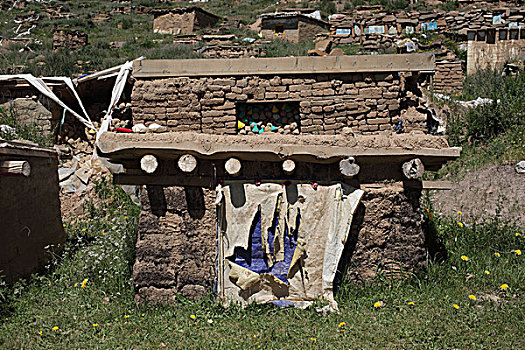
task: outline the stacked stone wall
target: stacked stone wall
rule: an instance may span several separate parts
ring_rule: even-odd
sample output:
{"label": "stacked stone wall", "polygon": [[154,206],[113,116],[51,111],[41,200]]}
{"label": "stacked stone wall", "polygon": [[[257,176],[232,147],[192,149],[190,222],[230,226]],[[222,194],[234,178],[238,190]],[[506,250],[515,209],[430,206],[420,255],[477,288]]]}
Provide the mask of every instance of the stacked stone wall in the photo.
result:
{"label": "stacked stone wall", "polygon": [[435,92],[450,94],[461,92],[463,87],[463,70],[461,61],[453,61],[445,60],[436,62],[436,72],[433,79],[433,88]]}
{"label": "stacked stone wall", "polygon": [[[133,87],[132,98],[133,122],[149,124],[154,122],[165,126],[171,131],[192,131],[217,134],[237,134],[237,108],[239,104],[247,103],[295,102],[299,104],[301,134],[339,134],[347,127],[358,133],[377,133],[388,130],[398,123],[403,111],[407,104],[407,95],[415,97],[420,94],[414,77],[399,73],[370,74],[349,74],[301,76],[253,76],[206,78],[190,78],[186,77],[148,80],[138,80]],[[415,92],[407,94],[411,88]]]}
{"label": "stacked stone wall", "polygon": [[[383,27],[383,34],[396,35],[410,34],[412,29],[417,34],[425,31],[441,33],[452,32],[463,36],[467,36],[467,30],[474,30],[484,28],[501,28],[508,27],[510,23],[514,23],[516,27],[525,26],[525,7],[509,7],[471,9],[463,11],[450,11],[446,12],[441,10],[419,12],[415,11],[406,11],[392,12],[380,11],[369,13],[336,14],[330,17],[331,30],[330,35],[337,45],[358,42],[362,41],[370,27]],[[350,33],[346,34],[337,33],[338,28],[350,29]],[[437,27],[427,26],[434,21]]]}

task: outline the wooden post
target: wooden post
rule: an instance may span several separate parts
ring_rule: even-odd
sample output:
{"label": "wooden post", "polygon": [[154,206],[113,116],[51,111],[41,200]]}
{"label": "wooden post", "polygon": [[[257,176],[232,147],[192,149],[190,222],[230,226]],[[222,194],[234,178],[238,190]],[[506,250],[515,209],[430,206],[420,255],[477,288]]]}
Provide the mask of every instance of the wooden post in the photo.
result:
{"label": "wooden post", "polygon": [[416,158],[411,160],[404,163],[403,162],[402,169],[403,173],[407,179],[412,180],[418,179],[422,177],[424,172],[424,166],[422,162],[419,158]]}
{"label": "wooden post", "polygon": [[240,173],[241,167],[241,163],[238,159],[234,158],[230,158],[226,161],[225,165],[225,169],[228,174],[234,176],[238,176]]}
{"label": "wooden post", "polygon": [[180,157],[177,164],[178,164],[179,169],[183,172],[188,174],[194,172],[197,167],[197,160],[194,156],[189,154],[185,154]]}
{"label": "wooden post", "polygon": [[144,155],[141,159],[140,163],[141,165],[141,169],[145,172],[149,174],[150,174],[154,173],[158,166],[158,162],[157,158],[153,155]]}
{"label": "wooden post", "polygon": [[359,165],[355,163],[355,159],[352,157],[347,157],[349,158],[342,159],[339,163],[339,169],[341,173],[344,177],[350,178],[355,176],[359,173],[360,169]]}
{"label": "wooden post", "polygon": [[0,164],[0,176],[23,176],[28,177],[31,172],[31,168],[29,162],[25,161],[2,161]]}
{"label": "wooden post", "polygon": [[290,159],[286,160],[282,163],[282,168],[285,174],[289,175],[293,173],[295,170],[295,166],[296,166],[294,161]]}

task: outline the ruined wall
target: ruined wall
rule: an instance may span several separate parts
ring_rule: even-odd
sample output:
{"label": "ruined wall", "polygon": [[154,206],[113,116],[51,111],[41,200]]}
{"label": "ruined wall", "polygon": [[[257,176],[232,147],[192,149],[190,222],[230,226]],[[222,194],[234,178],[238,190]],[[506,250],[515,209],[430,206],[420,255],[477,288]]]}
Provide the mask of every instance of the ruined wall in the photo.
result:
{"label": "ruined wall", "polygon": [[18,154],[10,154],[8,148],[2,148],[5,153],[0,154],[0,162],[8,160],[12,161],[23,160],[29,162],[31,169],[31,173],[28,177],[22,176],[0,176],[0,242],[0,274],[5,276],[6,282],[13,282],[20,278],[26,278],[38,271],[52,258],[52,252],[57,252],[65,241],[66,237],[62,224],[58,191],[58,160],[55,151],[38,152],[36,156],[31,150],[15,148]]}
{"label": "ruined wall", "polygon": [[470,31],[468,39],[467,60],[467,74],[474,74],[477,70],[486,68],[501,69],[506,62],[525,60],[525,29],[500,29],[498,30],[486,30]]}
{"label": "ruined wall", "polygon": [[3,95],[0,99],[0,107],[5,112],[13,114],[21,124],[29,126],[34,126],[40,130],[44,135],[51,135],[59,122],[61,113],[59,106],[55,103],[44,97],[36,95],[36,91],[30,90],[18,90],[14,89],[9,91],[9,96]]}
{"label": "ruined wall", "polygon": [[88,35],[82,31],[74,30],[57,29],[53,33],[53,50],[56,51],[60,49],[65,48],[72,50],[76,50],[81,49],[88,44]]}
{"label": "ruined wall", "polygon": [[433,88],[435,92],[450,94],[456,93],[462,91],[463,85],[463,70],[461,61],[456,61],[445,60],[441,61],[436,61],[436,70],[435,74],[433,78]]}
{"label": "ruined wall", "polygon": [[218,21],[218,18],[214,16],[209,15],[206,13],[199,11],[195,11],[195,25],[194,23],[195,30],[201,29],[214,26]]}
{"label": "ruined wall", "polygon": [[[149,124],[153,122],[166,126],[170,131],[194,131],[217,134],[238,134],[239,107],[243,104],[271,103],[276,102],[299,104],[299,134],[337,134],[342,132],[344,127],[351,127],[355,133],[376,133],[391,129],[393,125],[397,125],[407,106],[417,104],[417,96],[420,92],[415,82],[416,76],[393,73],[391,74],[351,74],[299,76],[254,76],[210,78],[174,78],[147,80],[138,80],[133,87],[132,98],[133,122]],[[245,123],[251,124],[250,120],[241,119]]]}
{"label": "ruined wall", "polygon": [[136,259],[133,269],[133,277],[136,290],[136,298],[138,302],[147,301],[159,302],[172,301],[176,292],[186,297],[194,299],[200,298],[210,291],[214,283],[215,273],[216,245],[216,232],[215,209],[213,203],[215,195],[213,191],[199,187],[176,187],[148,186],[141,193],[142,209],[139,220],[139,234],[136,246]]}
{"label": "ruined wall", "polygon": [[190,12],[186,13],[178,14],[171,13],[165,14],[158,17],[154,18],[153,23],[153,29],[154,33],[165,34],[191,34],[194,30],[195,16],[195,12]]}
{"label": "ruined wall", "polygon": [[302,20],[304,21],[299,21],[298,25],[299,29],[299,34],[298,41],[313,40],[316,36],[316,35],[322,32],[327,32],[328,30],[319,25],[316,24],[312,22],[306,21]]}

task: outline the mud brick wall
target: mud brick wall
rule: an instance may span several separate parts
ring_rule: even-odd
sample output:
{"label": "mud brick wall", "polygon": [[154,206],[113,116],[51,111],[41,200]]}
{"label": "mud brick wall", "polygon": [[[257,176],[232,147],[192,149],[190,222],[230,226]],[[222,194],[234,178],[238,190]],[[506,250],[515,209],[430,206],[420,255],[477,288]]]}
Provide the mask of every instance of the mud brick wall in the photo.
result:
{"label": "mud brick wall", "polygon": [[463,70],[461,61],[447,61],[440,61],[436,62],[436,72],[433,79],[433,88],[435,92],[443,93],[448,94],[456,93],[462,91],[463,85]]}
{"label": "mud brick wall", "polygon": [[139,220],[139,234],[136,245],[136,258],[133,270],[133,277],[136,290],[136,301],[141,302],[145,301],[160,302],[172,301],[175,292],[189,298],[196,299],[201,297],[210,292],[214,283],[215,273],[216,245],[216,228],[214,200],[216,192],[198,187],[178,187],[146,186],[141,193],[142,209]]}
{"label": "mud brick wall", "polygon": [[10,148],[5,148],[6,153],[0,154],[0,162],[7,161],[27,161],[31,168],[31,173],[28,177],[22,176],[0,176],[0,242],[0,274],[4,276],[4,280],[10,283],[22,278],[27,278],[32,274],[37,272],[47,264],[54,254],[58,253],[66,239],[66,235],[62,224],[60,208],[58,178],[58,158],[55,152],[42,152],[37,156],[29,150],[14,148],[19,153],[9,154]]}
{"label": "mud brick wall", "polygon": [[62,48],[66,48],[72,50],[76,50],[81,49],[88,44],[88,36],[85,32],[68,30],[58,29],[53,32],[53,50],[56,51]]}
{"label": "mud brick wall", "polygon": [[377,133],[388,130],[399,121],[408,96],[420,95],[420,91],[415,81],[417,77],[394,72],[377,74],[359,73],[330,75],[322,74],[310,76],[301,75],[275,76],[250,76],[207,78],[175,78],[139,80],[134,83],[131,99],[133,122],[149,124],[154,122],[165,126],[171,131],[192,131],[217,134],[237,134],[237,106],[243,103],[262,103],[281,102],[300,103],[300,133],[305,134],[340,134],[347,126],[357,133]]}
{"label": "mud brick wall", "polygon": [[401,275],[405,272],[425,267],[427,250],[425,234],[422,227],[423,217],[419,202],[421,194],[419,190],[404,188],[401,182],[376,187],[364,187],[365,194],[352,222],[352,229],[341,260],[339,270],[344,272],[344,264],[348,269],[348,277],[353,280],[368,280],[376,277],[378,273]]}

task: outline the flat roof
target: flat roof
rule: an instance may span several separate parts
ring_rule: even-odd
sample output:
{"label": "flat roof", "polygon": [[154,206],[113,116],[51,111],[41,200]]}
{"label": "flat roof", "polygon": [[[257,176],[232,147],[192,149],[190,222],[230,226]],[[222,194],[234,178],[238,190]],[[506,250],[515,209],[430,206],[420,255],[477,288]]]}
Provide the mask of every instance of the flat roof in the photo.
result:
{"label": "flat roof", "polygon": [[134,61],[133,66],[133,77],[138,78],[188,77],[201,76],[223,76],[256,75],[310,74],[330,74],[376,72],[435,72],[435,58],[433,54],[427,53],[419,54],[360,55],[351,56],[315,57],[308,56],[290,57],[263,58],[213,59],[148,60]]}

